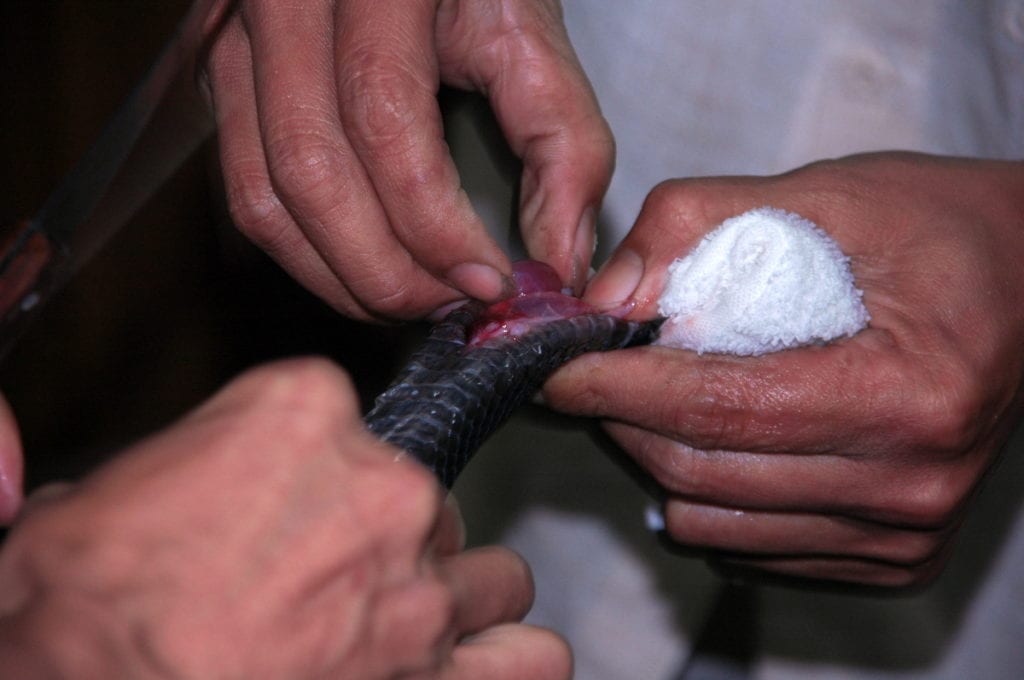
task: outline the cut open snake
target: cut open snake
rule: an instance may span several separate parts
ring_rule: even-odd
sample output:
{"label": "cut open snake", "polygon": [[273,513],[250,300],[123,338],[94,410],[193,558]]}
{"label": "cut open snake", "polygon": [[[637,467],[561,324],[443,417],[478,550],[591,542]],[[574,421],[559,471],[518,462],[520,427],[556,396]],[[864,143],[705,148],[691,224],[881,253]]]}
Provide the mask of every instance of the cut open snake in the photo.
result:
{"label": "cut open snake", "polygon": [[529,260],[513,266],[518,292],[513,298],[488,306],[473,300],[455,309],[431,330],[428,337],[366,416],[367,428],[430,468],[448,489],[482,443],[509,418],[514,410],[532,397],[550,375],[566,362],[587,352],[613,350],[652,342],[663,320],[631,321],[620,318],[625,309],[606,314],[561,291],[558,277],[549,267]]}

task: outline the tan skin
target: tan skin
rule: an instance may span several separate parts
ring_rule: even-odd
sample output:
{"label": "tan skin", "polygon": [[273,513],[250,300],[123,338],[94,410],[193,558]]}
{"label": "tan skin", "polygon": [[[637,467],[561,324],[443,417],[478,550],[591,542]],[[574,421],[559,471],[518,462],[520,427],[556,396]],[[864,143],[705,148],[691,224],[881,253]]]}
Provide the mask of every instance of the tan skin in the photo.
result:
{"label": "tan skin", "polygon": [[[820,164],[779,177],[671,181],[657,187],[613,263],[587,289],[594,302],[635,300],[637,316],[650,315],[668,263],[724,218],[765,203],[798,212],[824,226],[849,254],[873,319],[871,329],[848,341],[748,360],[650,348],[583,357],[556,375],[544,389],[548,403],[567,412],[603,418],[611,435],[669,491],[665,517],[673,539],[709,550],[727,563],[802,577],[887,585],[922,583],[938,573],[973,492],[1019,414],[1021,319],[1022,166],[889,155]],[[184,421],[133,448],[69,492],[30,502],[0,555],[0,666],[26,677],[552,678],[569,677],[571,661],[564,643],[551,633],[517,624],[533,595],[527,568],[503,550],[459,552],[458,530],[428,476],[364,433],[345,378],[321,362],[266,367],[235,383]],[[531,254],[552,264],[567,283],[582,287],[593,244],[593,218],[612,171],[613,141],[565,34],[556,2],[440,1],[315,0],[286,2],[236,2],[212,38],[205,78],[215,110],[229,205],[239,226],[304,284],[342,312],[358,318],[418,318],[465,294],[491,300],[505,293],[508,262],[471,211],[445,147],[434,94],[441,83],[486,94],[511,147],[525,161],[520,222]],[[10,413],[0,408],[0,519],[11,519],[20,507],[21,454]]]}
{"label": "tan skin", "polygon": [[[175,427],[133,448],[68,493],[39,494],[20,515],[22,458],[12,414],[0,407],[0,522],[19,521],[0,555],[0,667],[21,670],[18,676],[119,677],[563,678],[570,674],[571,660],[562,640],[545,631],[517,625],[533,595],[526,565],[504,550],[458,553],[432,479],[365,435],[344,380],[324,365],[267,368],[227,388],[221,396]],[[520,224],[530,253],[553,264],[565,281],[582,290],[593,248],[595,215],[613,169],[613,140],[566,35],[557,1],[433,0],[387,3],[376,0],[224,0],[208,19],[208,53],[201,78],[214,109],[228,204],[239,227],[306,286],[348,316],[365,319],[415,319],[465,295],[494,300],[508,293],[510,264],[469,204],[444,141],[436,94],[442,84],[486,95],[512,150],[523,160]],[[280,379],[317,385],[333,412],[296,413],[282,419],[266,390]],[[252,465],[253,451],[274,465]]]}
{"label": "tan skin", "polygon": [[553,265],[565,281],[582,290],[593,249],[595,213],[611,176],[614,154],[613,139],[567,37],[558,1],[422,0],[388,3],[377,0],[241,0],[213,39],[205,74],[217,120],[221,160],[231,214],[241,230],[277,259],[293,276],[339,310],[358,319],[421,318],[446,303],[468,296],[492,301],[509,293],[510,263],[471,207],[445,143],[436,95],[441,84],[482,93],[488,100],[510,147],[524,161],[519,222],[530,254]]}
{"label": "tan skin", "polygon": [[[673,181],[656,188],[617,259],[634,265],[602,272],[587,291],[593,301],[637,301],[636,315],[651,315],[669,260],[726,217],[766,203],[798,212],[824,226],[850,255],[873,320],[871,329],[848,342],[754,359],[731,359],[652,348],[584,358],[559,373],[544,390],[548,403],[567,412],[604,418],[613,437],[672,493],[666,512],[670,534],[682,543],[710,549],[727,562],[790,575],[887,585],[919,584],[938,573],[969,500],[1016,418],[1021,375],[1021,214],[1021,166],[894,155],[821,164],[780,177]],[[613,143],[564,32],[557,3],[482,0],[381,3],[374,0],[310,0],[304,4],[249,1],[240,2],[211,51],[208,76],[221,133],[221,153],[232,210],[241,227],[311,289],[348,314],[364,318],[421,317],[463,294],[492,300],[504,287],[478,267],[451,276],[458,263],[482,263],[506,275],[507,264],[469,209],[442,141],[434,94],[440,82],[486,94],[511,146],[525,160],[520,223],[532,255],[553,265],[566,282],[579,287],[590,256],[592,214],[606,186],[612,164]],[[624,387],[620,375],[638,378]]]}
{"label": "tan skin", "polygon": [[790,210],[817,222],[846,252],[872,318],[869,329],[841,342],[752,358],[703,355],[662,347],[585,356],[565,367],[546,384],[543,397],[554,409],[604,419],[606,431],[669,492],[665,510],[668,534],[681,544],[710,550],[722,564],[790,576],[886,586],[925,584],[941,570],[972,496],[1020,416],[1024,330],[1024,165],[889,153],[819,163],[777,177],[672,180],[652,191],[633,230],[589,287],[587,297],[600,303],[628,299],[638,302],[637,316],[653,316],[669,262],[725,218],[765,204]]}
{"label": "tan skin", "polygon": [[29,503],[0,553],[0,668],[18,678],[344,678],[348,679],[569,678],[572,660],[564,642],[553,633],[517,623],[531,606],[533,587],[528,567],[518,556],[500,547],[462,551],[461,525],[432,477],[416,463],[395,460],[397,451],[365,432],[348,378],[326,361],[304,360],[266,366],[240,378],[179,423],[132,448],[76,486]]}

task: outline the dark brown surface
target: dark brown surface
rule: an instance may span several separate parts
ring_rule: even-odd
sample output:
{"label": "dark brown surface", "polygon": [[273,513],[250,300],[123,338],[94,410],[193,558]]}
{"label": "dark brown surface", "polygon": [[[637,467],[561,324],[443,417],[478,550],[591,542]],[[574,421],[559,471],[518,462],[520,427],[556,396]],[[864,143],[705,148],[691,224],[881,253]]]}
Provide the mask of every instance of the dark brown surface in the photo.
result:
{"label": "dark brown surface", "polygon": [[[0,368],[0,387],[11,403],[23,432],[29,488],[53,479],[77,477],[127,443],[172,421],[244,368],[277,357],[316,353],[332,356],[352,373],[366,397],[384,387],[394,369],[392,355],[403,333],[348,322],[301,290],[234,231],[224,213],[212,144],[186,165],[49,307]],[[188,3],[180,1],[8,1],[0,4],[0,86],[6,105],[0,108],[1,173],[5,190],[0,201],[0,217],[7,225],[30,216],[96,134],[132,86],[143,74]]]}

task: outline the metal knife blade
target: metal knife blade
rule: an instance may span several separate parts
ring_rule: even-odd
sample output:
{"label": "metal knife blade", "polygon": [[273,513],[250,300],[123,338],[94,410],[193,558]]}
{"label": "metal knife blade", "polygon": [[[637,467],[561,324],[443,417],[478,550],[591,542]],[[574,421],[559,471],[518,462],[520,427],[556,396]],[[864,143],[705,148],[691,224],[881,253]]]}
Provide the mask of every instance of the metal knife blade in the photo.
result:
{"label": "metal knife blade", "polygon": [[216,0],[195,0],[144,78],[129,95],[91,147],[65,177],[32,219],[0,232],[0,358],[4,357],[32,318],[61,286],[67,282],[209,136],[214,127],[211,113],[199,94],[195,81],[196,62]]}

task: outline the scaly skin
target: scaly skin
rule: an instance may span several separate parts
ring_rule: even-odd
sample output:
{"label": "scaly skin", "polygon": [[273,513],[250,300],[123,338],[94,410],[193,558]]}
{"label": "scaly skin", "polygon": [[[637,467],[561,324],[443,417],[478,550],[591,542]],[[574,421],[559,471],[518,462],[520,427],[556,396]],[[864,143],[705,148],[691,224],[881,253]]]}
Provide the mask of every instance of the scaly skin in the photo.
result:
{"label": "scaly skin", "polygon": [[365,418],[370,430],[431,468],[445,487],[450,488],[477,448],[564,363],[587,352],[612,350],[652,342],[662,319],[644,322],[624,320],[609,314],[601,314],[570,297],[521,283],[521,289],[527,291],[516,298],[488,307],[472,301],[452,311],[433,331]]}

